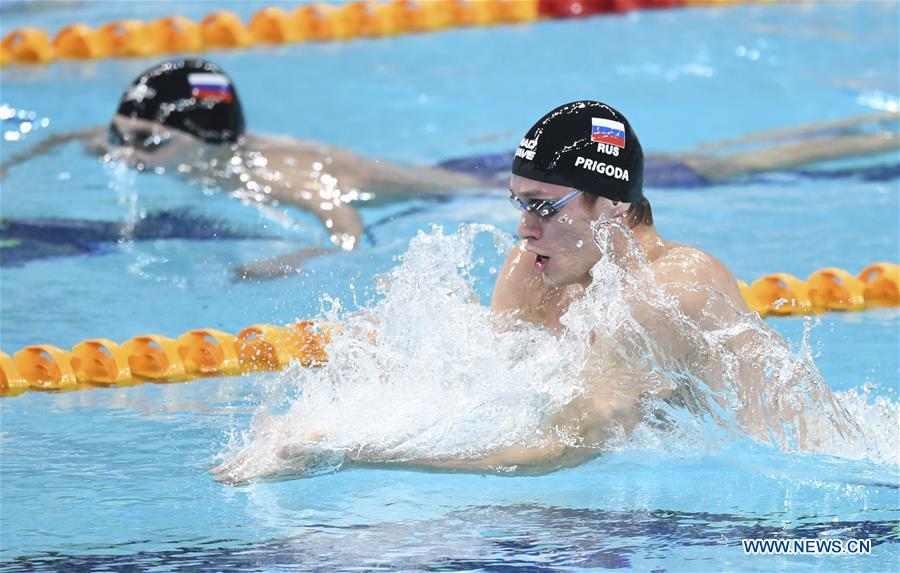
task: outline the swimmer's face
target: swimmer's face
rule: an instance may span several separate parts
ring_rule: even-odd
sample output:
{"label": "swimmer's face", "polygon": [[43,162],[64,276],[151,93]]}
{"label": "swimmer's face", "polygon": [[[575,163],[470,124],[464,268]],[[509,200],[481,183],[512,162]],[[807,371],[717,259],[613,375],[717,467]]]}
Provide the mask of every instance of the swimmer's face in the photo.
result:
{"label": "swimmer's face", "polygon": [[[583,198],[579,197],[564,206],[559,212],[547,217],[542,217],[533,212],[523,211],[517,233],[525,242],[525,249],[533,255],[523,259],[523,263],[532,264],[540,273],[545,284],[551,288],[575,284],[589,285],[591,279],[590,270],[599,261],[602,254],[593,238],[591,223],[598,219],[620,217],[629,205],[622,203],[615,205],[608,199],[601,197],[590,207],[584,202]],[[568,195],[573,190],[567,187],[540,182],[514,175],[510,179],[510,191],[522,201],[529,201],[535,199],[557,201]]]}
{"label": "swimmer's face", "polygon": [[110,156],[114,159],[123,161],[140,170],[161,168],[172,169],[184,164],[189,164],[207,146],[202,140],[182,131],[170,128],[159,123],[137,118],[115,115],[112,120],[107,136],[107,140]]}

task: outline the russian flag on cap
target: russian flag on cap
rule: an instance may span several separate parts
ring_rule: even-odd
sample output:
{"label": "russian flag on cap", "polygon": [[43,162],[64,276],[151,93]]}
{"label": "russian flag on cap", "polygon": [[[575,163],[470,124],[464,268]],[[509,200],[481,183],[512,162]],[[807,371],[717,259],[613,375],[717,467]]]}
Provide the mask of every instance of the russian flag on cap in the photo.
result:
{"label": "russian flag on cap", "polygon": [[234,95],[231,84],[227,77],[221,74],[209,73],[193,73],[188,75],[188,81],[191,86],[193,98],[209,100],[210,99],[228,103],[232,103]]}
{"label": "russian flag on cap", "polygon": [[625,127],[623,123],[603,118],[592,118],[592,130],[591,137],[592,141],[614,145],[621,148],[625,148]]}

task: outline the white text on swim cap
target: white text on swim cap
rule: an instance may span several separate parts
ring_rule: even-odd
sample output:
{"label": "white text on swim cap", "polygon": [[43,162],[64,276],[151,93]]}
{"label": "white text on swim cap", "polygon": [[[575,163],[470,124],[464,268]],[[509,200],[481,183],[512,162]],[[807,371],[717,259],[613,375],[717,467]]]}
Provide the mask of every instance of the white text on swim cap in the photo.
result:
{"label": "white text on swim cap", "polygon": [[520,143],[520,145],[515,152],[515,156],[521,158],[528,160],[533,160],[535,155],[535,150],[537,146],[537,139],[529,139],[523,138]]}
{"label": "white text on swim cap", "polygon": [[615,166],[578,156],[575,162],[575,166],[579,166],[585,169],[594,171],[598,173],[624,181],[629,181],[629,174],[628,170]]}
{"label": "white text on swim cap", "polygon": [[597,152],[617,157],[619,156],[619,147],[613,145],[602,143],[597,143]]}

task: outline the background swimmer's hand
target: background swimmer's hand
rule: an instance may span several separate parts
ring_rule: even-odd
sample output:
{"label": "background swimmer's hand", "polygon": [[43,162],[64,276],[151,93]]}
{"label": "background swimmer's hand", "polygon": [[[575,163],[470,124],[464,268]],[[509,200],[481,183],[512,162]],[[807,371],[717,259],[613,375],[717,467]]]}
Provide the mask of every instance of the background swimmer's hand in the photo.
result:
{"label": "background swimmer's hand", "polygon": [[301,269],[304,262],[312,258],[325,254],[339,252],[334,249],[322,248],[307,248],[298,252],[275,258],[257,261],[243,265],[234,269],[234,280],[267,280],[291,275],[296,273]]}

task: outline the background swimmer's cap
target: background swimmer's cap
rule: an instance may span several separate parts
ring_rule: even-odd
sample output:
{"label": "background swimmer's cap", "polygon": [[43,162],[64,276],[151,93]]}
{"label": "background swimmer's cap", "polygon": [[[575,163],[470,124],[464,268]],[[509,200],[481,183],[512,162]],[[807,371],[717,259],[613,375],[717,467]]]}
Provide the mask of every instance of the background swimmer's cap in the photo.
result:
{"label": "background swimmer's cap", "polygon": [[148,70],[135,79],[122,96],[116,113],[125,116],[150,120],[191,134],[206,142],[215,144],[234,143],[245,132],[245,122],[240,102],[231,80],[213,63],[197,59],[181,59],[164,62]]}
{"label": "background swimmer's cap", "polygon": [[562,105],[545,115],[528,131],[516,150],[511,173],[530,179],[577,189],[621,202],[638,203],[643,197],[643,154],[641,146],[627,119],[615,109],[600,102],[584,100]]}

